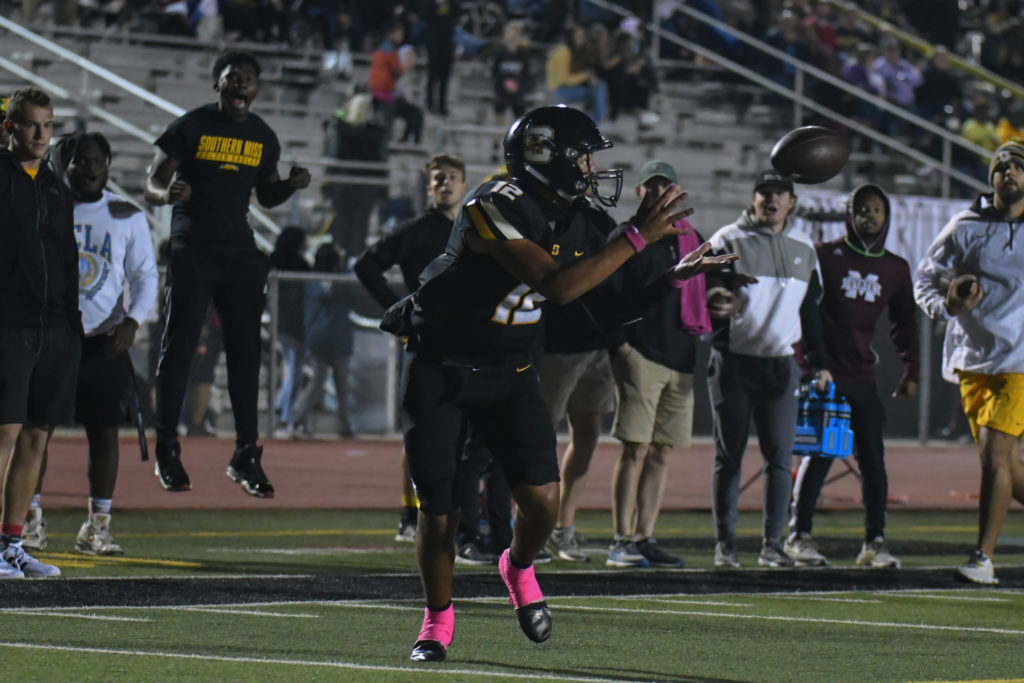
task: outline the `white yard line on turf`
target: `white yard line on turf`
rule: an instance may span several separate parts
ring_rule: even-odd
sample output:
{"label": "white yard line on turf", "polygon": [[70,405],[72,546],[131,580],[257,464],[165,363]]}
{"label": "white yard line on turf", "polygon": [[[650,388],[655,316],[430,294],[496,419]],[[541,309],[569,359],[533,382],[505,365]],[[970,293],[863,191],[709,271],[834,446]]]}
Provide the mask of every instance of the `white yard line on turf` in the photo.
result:
{"label": "white yard line on turf", "polygon": [[31,651],[40,650],[89,654],[117,655],[141,657],[156,657],[211,662],[271,664],[339,669],[446,676],[468,676],[510,679],[574,681],[585,683],[619,683],[622,679],[584,676],[561,675],[552,673],[536,674],[524,674],[507,671],[497,671],[462,668],[448,668],[440,669],[429,667],[367,665],[350,662],[219,656],[155,651],[79,647],[21,642],[0,642],[0,648],[17,648]]}
{"label": "white yard line on turf", "polygon": [[683,599],[671,597],[634,597],[612,596],[602,596],[602,599],[607,599],[621,601],[632,601],[643,600],[648,602],[652,602],[672,604],[692,604],[710,606],[743,607],[753,607],[753,604],[749,603],[730,602],[694,599]]}
{"label": "white yard line on turf", "polygon": [[1008,598],[983,596],[937,595],[929,593],[915,592],[905,593],[893,591],[886,591],[884,592],[875,592],[875,594],[891,597],[942,600],[958,601],[979,602],[1012,602]]}
{"label": "white yard line on turf", "polygon": [[877,604],[881,604],[885,601],[879,600],[823,596],[819,596],[808,593],[802,593],[794,595],[778,594],[758,596],[765,598],[770,598],[788,600],[808,600],[829,602],[850,603]]}
{"label": "white yard line on turf", "polygon": [[870,621],[762,615],[676,610],[648,610],[559,604],[558,611],[567,610],[618,613],[706,617],[806,623],[813,623],[907,629],[991,633],[1011,635],[1024,635],[1024,630],[986,627],[979,627]]}
{"label": "white yard line on turf", "polygon": [[320,618],[320,615],[301,613],[290,613],[272,612],[257,610],[250,610],[240,609],[181,606],[176,608],[179,610],[206,613],[251,616],[316,619]]}
{"label": "white yard line on turf", "polygon": [[149,622],[153,619],[90,614],[82,614],[70,612],[59,612],[51,610],[5,609],[3,614],[16,614],[28,616],[41,616],[71,618],[105,621],[130,622]]}

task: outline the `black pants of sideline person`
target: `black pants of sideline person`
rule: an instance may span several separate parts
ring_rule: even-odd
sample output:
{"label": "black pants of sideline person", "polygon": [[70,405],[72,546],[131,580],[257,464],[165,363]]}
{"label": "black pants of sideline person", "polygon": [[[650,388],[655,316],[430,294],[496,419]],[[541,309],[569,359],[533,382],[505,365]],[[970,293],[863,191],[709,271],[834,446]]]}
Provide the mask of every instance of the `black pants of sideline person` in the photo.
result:
{"label": "black pants of sideline person", "polygon": [[221,320],[228,375],[228,388],[239,446],[254,443],[258,440],[257,413],[261,340],[260,320],[264,306],[268,259],[254,247],[230,254],[218,253],[196,246],[176,245],[172,252],[165,292],[166,317],[157,376],[157,440],[174,440],[186,392],[190,366],[209,304],[213,302]]}
{"label": "black pants of sideline person", "polygon": [[[888,487],[884,456],[883,429],[885,421],[885,411],[875,383],[836,381],[836,392],[846,398],[851,408],[851,428],[854,433],[854,452],[861,474],[862,495],[865,506],[865,538],[869,541],[880,536],[884,538]],[[795,484],[793,505],[795,528],[797,532],[811,532],[813,515],[822,487],[833,462],[834,458],[811,457],[806,465],[801,467]]]}

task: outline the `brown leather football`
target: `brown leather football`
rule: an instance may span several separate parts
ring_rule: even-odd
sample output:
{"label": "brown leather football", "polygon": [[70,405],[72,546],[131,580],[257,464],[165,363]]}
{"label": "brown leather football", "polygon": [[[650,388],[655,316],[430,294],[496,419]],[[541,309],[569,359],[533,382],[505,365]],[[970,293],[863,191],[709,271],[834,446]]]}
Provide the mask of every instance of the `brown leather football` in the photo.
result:
{"label": "brown leather football", "polygon": [[846,137],[828,128],[820,126],[805,126],[790,131],[775,144],[771,152],[771,163],[776,170],[796,183],[813,184],[825,182],[835,176],[843,167],[849,158],[850,148]]}

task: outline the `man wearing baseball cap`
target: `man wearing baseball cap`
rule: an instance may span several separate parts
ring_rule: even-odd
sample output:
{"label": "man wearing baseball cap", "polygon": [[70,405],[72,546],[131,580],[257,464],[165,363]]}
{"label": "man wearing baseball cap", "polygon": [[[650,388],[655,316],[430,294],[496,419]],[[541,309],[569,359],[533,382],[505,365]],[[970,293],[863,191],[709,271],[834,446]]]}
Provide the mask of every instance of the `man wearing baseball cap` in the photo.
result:
{"label": "man wearing baseball cap", "polygon": [[757,175],[751,204],[734,223],[722,227],[709,238],[713,249],[740,253],[732,275],[708,277],[708,302],[714,329],[708,373],[708,386],[714,417],[715,454],[712,477],[712,506],[716,530],[715,567],[740,567],[736,551],[736,525],[741,463],[747,441],[750,422],[754,420],[763,459],[765,480],[762,544],[758,565],[774,567],[792,567],[795,563],[785,553],[781,543],[790,496],[792,452],[797,411],[795,394],[801,374],[794,358],[794,345],[802,340],[807,362],[819,384],[832,379],[824,367],[825,355],[818,304],[822,292],[816,252],[809,236],[792,227],[788,219],[796,203],[793,183],[772,169]]}
{"label": "man wearing baseball cap", "polygon": [[931,245],[915,274],[914,291],[917,304],[933,319],[948,321],[944,340],[943,377],[959,383],[963,407],[979,449],[982,473],[979,500],[979,527],[977,547],[955,573],[956,580],[988,585],[998,584],[991,559],[1012,498],[1024,503],[1024,464],[1018,456],[1018,441],[1024,434],[1024,288],[1020,287],[1020,276],[1024,269],[1024,237],[1020,228],[1024,214],[1024,139],[1012,138],[996,149],[988,173],[993,192],[980,195],[971,207],[954,216]]}
{"label": "man wearing baseball cap", "polygon": [[[701,275],[673,285],[676,289],[662,293],[623,330],[622,338],[612,345],[612,362],[619,402],[611,434],[623,444],[613,477],[612,508],[615,537],[606,564],[617,567],[643,566],[682,567],[685,560],[662,549],[654,537],[654,528],[660,509],[672,448],[691,446],[694,398],[693,377],[699,336],[711,332],[711,320],[707,308],[705,278]],[[675,224],[683,233],[662,238],[626,264],[620,272],[624,291],[637,291],[650,282],[652,273],[664,273],[704,241],[685,218]],[[679,181],[675,169],[665,161],[651,160],[642,165],[635,191],[641,202],[649,194],[659,196]]]}

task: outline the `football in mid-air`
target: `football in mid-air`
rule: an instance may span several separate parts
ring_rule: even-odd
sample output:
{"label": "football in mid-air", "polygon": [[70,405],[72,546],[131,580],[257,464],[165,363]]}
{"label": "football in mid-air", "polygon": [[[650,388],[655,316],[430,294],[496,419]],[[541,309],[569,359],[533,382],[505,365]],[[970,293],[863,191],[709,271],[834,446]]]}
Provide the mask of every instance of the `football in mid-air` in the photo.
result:
{"label": "football in mid-air", "polygon": [[843,167],[849,158],[850,148],[846,137],[828,128],[820,126],[804,126],[791,131],[781,138],[773,147],[770,158],[772,166],[780,173],[797,183],[810,184],[822,183],[834,177]]}

